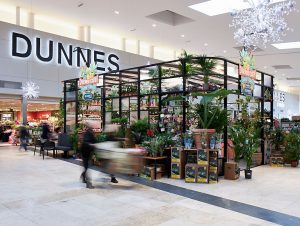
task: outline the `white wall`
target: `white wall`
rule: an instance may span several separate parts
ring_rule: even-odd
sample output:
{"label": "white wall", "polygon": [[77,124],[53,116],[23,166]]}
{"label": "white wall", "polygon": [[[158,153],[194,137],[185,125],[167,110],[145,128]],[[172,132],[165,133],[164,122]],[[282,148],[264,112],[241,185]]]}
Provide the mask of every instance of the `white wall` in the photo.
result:
{"label": "white wall", "polygon": [[275,90],[274,95],[274,111],[273,113],[274,117],[279,118],[290,118],[295,115],[299,115],[299,95],[297,95],[289,93],[283,91]]}
{"label": "white wall", "polygon": [[[53,41],[55,47],[57,42],[60,42],[66,45],[72,44],[73,48],[77,46],[105,52],[107,54],[114,53],[120,58],[118,62],[121,69],[145,65],[148,63],[155,63],[159,61],[138,55],[114,49],[72,39],[27,28],[18,26],[0,21],[0,69],[0,80],[23,82],[23,83],[30,79],[37,83],[40,88],[40,97],[47,97],[60,98],[62,95],[62,85],[61,81],[78,77],[79,73],[79,68],[76,67],[76,53],[73,53],[74,62],[72,67],[65,64],[58,65],[57,60],[57,52],[54,47],[54,58],[50,63],[45,63],[37,60],[35,54],[32,53],[31,56],[25,59],[11,56],[12,43],[11,38],[11,33],[16,32],[21,33],[27,36],[32,40],[33,46],[35,37],[41,37],[41,45],[46,55],[48,51],[47,47],[49,39]],[[16,90],[0,89],[0,93],[17,94]],[[35,51],[35,47],[33,47],[33,52]]]}

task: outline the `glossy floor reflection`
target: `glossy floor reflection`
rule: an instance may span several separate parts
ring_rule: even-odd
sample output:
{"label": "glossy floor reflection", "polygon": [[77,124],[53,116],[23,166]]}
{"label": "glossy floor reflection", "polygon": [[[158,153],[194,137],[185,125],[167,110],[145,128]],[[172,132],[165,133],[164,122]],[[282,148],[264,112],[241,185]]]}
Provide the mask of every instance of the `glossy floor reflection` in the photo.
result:
{"label": "glossy floor reflection", "polygon": [[[81,167],[71,163],[47,157],[43,161],[41,156],[33,156],[33,152],[19,152],[16,147],[0,147],[0,225],[24,226],[29,225],[126,225],[247,225],[276,225],[270,222],[184,197],[122,179],[119,184],[113,185],[106,181],[108,176],[97,171],[92,171],[93,182],[97,187],[92,190],[86,189],[84,184],[80,183],[79,178]],[[213,190],[221,184],[206,188]],[[224,195],[229,187],[225,186]],[[248,192],[253,192],[250,186]]]}

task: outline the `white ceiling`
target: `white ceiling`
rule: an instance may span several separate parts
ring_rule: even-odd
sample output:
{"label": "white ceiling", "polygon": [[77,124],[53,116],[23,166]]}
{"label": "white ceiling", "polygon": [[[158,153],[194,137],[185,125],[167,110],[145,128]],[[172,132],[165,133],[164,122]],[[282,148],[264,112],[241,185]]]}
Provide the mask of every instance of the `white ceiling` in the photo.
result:
{"label": "white ceiling", "polygon": [[[231,16],[227,14],[211,17],[200,13],[188,7],[190,5],[206,1],[204,0],[110,0],[13,0],[1,0],[1,1],[27,8],[37,14],[43,14],[55,17],[81,25],[90,25],[99,29],[117,34],[123,37],[132,38],[147,41],[158,46],[165,46],[177,49],[184,49],[192,53],[222,56],[237,62],[239,61],[239,54],[237,50],[232,47],[238,46],[233,39],[233,29],[228,27],[231,22]],[[278,84],[287,86],[294,85],[299,86],[299,88],[290,88],[291,92],[300,93],[300,83],[296,82],[288,83],[285,77],[300,77],[300,49],[286,50],[278,50],[269,44],[266,48],[260,46],[264,51],[255,53],[257,68],[268,73],[275,75]],[[165,10],[170,10],[194,20],[193,22],[176,26],[172,26],[154,21],[146,16]],[[295,30],[289,33],[283,39],[284,42],[300,41],[300,13],[294,12],[287,17],[288,25]],[[272,65],[290,65],[293,69],[280,70],[276,73]],[[300,9],[300,0],[296,0],[297,3],[296,8]],[[84,3],[83,7],[76,7],[80,3]],[[119,16],[114,13],[115,9],[119,11]],[[154,23],[158,25],[154,29],[151,25]],[[184,34],[184,39],[180,36]],[[129,31],[133,29],[137,29],[134,31]]]}

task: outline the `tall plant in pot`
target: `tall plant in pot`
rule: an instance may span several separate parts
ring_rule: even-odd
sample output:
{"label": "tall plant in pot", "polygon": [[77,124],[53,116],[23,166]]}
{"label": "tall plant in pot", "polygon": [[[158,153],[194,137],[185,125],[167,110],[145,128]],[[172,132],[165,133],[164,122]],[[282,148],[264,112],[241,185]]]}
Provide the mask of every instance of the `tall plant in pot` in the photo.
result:
{"label": "tall plant in pot", "polygon": [[280,127],[278,127],[273,130],[272,129],[271,136],[271,141],[274,146],[275,150],[275,152],[281,152],[281,148],[280,147],[284,144],[285,138],[284,132],[282,128]]}
{"label": "tall plant in pot", "polygon": [[297,167],[300,159],[300,134],[295,132],[290,132],[290,133],[286,135],[285,141],[285,145],[284,156],[285,160],[290,162],[292,167]]}
{"label": "tall plant in pot", "polygon": [[203,86],[203,90],[209,90],[209,77],[212,73],[213,75],[213,70],[214,70],[217,64],[217,61],[214,59],[209,58],[205,55],[201,55],[203,56],[199,56],[199,57],[196,61],[197,64],[200,65],[199,71],[203,73],[203,82],[204,82]]}
{"label": "tall plant in pot", "polygon": [[245,177],[247,179],[252,179],[252,172],[251,167],[252,163],[253,155],[258,149],[261,141],[260,136],[262,126],[261,124],[261,120],[259,115],[259,111],[257,109],[251,116],[248,110],[248,107],[252,97],[246,97],[246,100],[241,99],[236,102],[241,105],[241,112],[240,116],[229,128],[230,136],[233,143],[235,154],[235,161],[238,163],[241,156],[243,156],[246,162]]}
{"label": "tall plant in pot", "polygon": [[193,130],[195,144],[197,149],[200,148],[209,148],[209,143],[210,138],[215,132],[220,133],[224,128],[227,123],[227,118],[228,116],[227,109],[223,109],[221,105],[221,101],[228,95],[232,93],[237,93],[237,90],[231,90],[221,89],[210,93],[193,93],[192,96],[202,96],[200,103],[195,105],[192,110],[190,117],[196,118],[197,124],[197,129]]}

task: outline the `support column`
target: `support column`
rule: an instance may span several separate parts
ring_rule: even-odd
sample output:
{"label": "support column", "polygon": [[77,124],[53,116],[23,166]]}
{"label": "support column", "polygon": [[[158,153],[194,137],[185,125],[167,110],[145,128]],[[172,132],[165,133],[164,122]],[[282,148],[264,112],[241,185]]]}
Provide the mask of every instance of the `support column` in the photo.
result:
{"label": "support column", "polygon": [[137,40],[136,48],[137,46],[136,51],[136,52],[139,56],[140,54],[140,40]]}
{"label": "support column", "polygon": [[34,17],[36,15],[32,12],[31,11],[28,15],[28,27],[34,29]]}
{"label": "support column", "polygon": [[173,53],[173,60],[176,60],[177,59],[176,50],[174,50]]}
{"label": "support column", "polygon": [[82,26],[80,26],[78,30],[78,37],[80,41],[84,41],[84,27]]}
{"label": "support column", "polygon": [[21,110],[22,120],[23,125],[26,125],[27,123],[27,99],[22,96],[21,106]]}
{"label": "support column", "polygon": [[20,8],[18,5],[16,8],[16,25],[19,25],[20,27]]}
{"label": "support column", "polygon": [[126,51],[126,38],[122,38],[122,44],[121,42],[122,51]]}
{"label": "support column", "polygon": [[91,42],[91,27],[90,26],[86,26],[85,29],[85,41],[89,43]]}
{"label": "support column", "polygon": [[150,58],[154,58],[154,46],[150,46],[149,52],[149,56]]}

